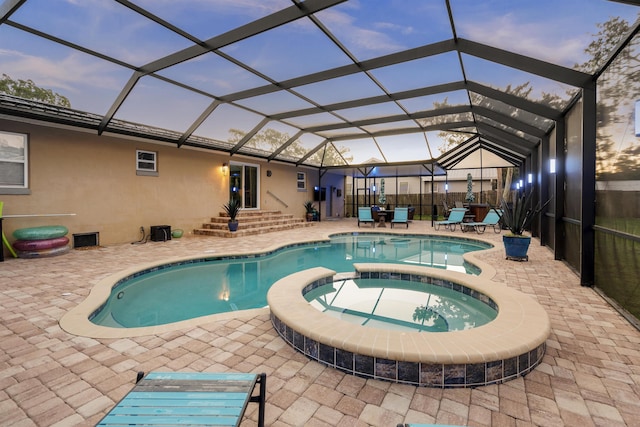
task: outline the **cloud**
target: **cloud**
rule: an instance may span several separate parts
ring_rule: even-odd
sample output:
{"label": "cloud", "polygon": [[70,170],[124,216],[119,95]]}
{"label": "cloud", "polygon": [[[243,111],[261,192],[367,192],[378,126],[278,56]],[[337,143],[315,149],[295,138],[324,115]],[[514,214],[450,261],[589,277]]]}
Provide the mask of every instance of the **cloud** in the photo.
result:
{"label": "cloud", "polygon": [[386,30],[393,32],[402,33],[400,34],[406,35],[415,34],[415,29],[411,26],[403,26],[387,22],[379,22],[374,24],[375,28]]}
{"label": "cloud", "polygon": [[398,32],[402,32],[411,31],[409,27],[401,27],[393,24],[380,22],[373,25],[374,29],[358,27],[355,23],[353,17],[348,14],[337,10],[332,9],[323,12],[321,16],[321,21],[334,31],[338,37],[343,38],[348,48],[354,50],[357,55],[359,51],[365,50],[368,57],[373,53],[379,54],[404,49],[405,47],[392,39],[388,34],[374,30],[377,28],[386,30],[392,29]]}
{"label": "cloud", "polygon": [[[205,13],[213,10],[220,14],[227,14],[232,13],[238,15],[256,18],[276,12],[292,5],[288,0],[263,0],[259,1],[251,0],[141,0],[137,2],[142,7],[148,7],[152,10],[165,11],[161,14],[165,19],[176,13],[179,13],[186,10],[201,10]],[[188,3],[189,9],[185,9],[184,5]],[[78,2],[83,0],[68,0]]]}
{"label": "cloud", "polygon": [[54,60],[40,56],[34,56],[11,50],[0,50],[0,61],[3,65],[3,72],[15,79],[32,79],[39,87],[50,88],[57,91],[77,92],[87,87],[98,87],[103,89],[118,90],[122,87],[122,83],[107,71],[112,68],[107,68],[104,63],[97,61],[87,61],[80,53],[73,53],[58,60]]}
{"label": "cloud", "polygon": [[584,48],[588,45],[589,34],[582,34],[566,30],[567,26],[571,25],[570,19],[566,21],[551,22],[551,18],[546,23],[532,22],[524,22],[513,14],[505,14],[491,18],[480,25],[476,22],[458,22],[460,33],[465,34],[465,38],[476,40],[488,45],[515,52],[549,62],[571,67],[576,63],[582,63],[585,59]]}

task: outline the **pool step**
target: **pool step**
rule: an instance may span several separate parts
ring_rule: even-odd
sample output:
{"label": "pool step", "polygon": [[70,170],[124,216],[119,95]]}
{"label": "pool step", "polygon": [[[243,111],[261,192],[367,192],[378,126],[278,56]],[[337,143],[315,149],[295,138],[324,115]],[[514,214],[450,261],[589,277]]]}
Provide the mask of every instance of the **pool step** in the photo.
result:
{"label": "pool step", "polygon": [[204,235],[222,237],[240,237],[250,235],[261,234],[284,230],[313,226],[316,223],[304,221],[305,219],[296,217],[292,214],[285,214],[280,211],[266,210],[258,211],[241,211],[237,217],[239,224],[238,229],[235,233],[228,230],[228,217],[225,212],[220,212],[218,217],[212,217],[208,223],[204,223],[202,227],[194,230],[194,235]]}

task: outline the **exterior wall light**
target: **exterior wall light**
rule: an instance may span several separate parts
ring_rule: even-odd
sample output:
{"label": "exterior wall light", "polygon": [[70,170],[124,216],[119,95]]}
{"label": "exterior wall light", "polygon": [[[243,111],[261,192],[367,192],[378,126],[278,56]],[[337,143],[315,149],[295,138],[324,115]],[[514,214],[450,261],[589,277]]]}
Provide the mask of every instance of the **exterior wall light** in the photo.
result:
{"label": "exterior wall light", "polygon": [[223,176],[227,176],[229,171],[229,168],[227,163],[223,163],[221,168],[222,174]]}
{"label": "exterior wall light", "polygon": [[550,158],[549,161],[549,173],[554,174],[556,173],[556,159],[554,158]]}
{"label": "exterior wall light", "polygon": [[528,176],[528,182],[530,185],[533,181],[533,177],[532,173],[529,173]]}

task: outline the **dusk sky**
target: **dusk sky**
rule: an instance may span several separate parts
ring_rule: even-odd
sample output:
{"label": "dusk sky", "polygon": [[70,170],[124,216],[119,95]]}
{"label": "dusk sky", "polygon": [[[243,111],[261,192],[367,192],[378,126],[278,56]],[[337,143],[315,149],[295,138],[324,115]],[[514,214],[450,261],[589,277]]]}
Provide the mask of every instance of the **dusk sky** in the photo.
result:
{"label": "dusk sky", "polygon": [[[139,67],[193,45],[192,41],[113,1],[101,0],[29,0],[9,18],[10,24],[0,25],[0,72],[16,79],[31,79],[38,85],[66,96],[74,109],[105,115],[134,71],[123,64]],[[213,100],[197,90],[218,97],[277,82],[354,63],[310,19],[304,18],[223,47],[220,55],[207,53],[157,72],[161,76],[196,89],[188,90],[151,76],[141,77],[114,118],[184,132]],[[631,23],[637,19],[637,7],[604,0],[523,1],[503,0],[480,1],[451,0],[456,36],[570,68],[587,60],[584,50],[599,30],[597,25],[617,15]],[[249,132],[266,115],[313,107],[309,100],[324,105],[383,94],[376,81],[391,93],[465,80],[455,51],[371,70],[371,78],[359,73],[294,88],[296,94],[281,91],[222,105],[196,130],[195,135],[227,141],[230,127]],[[362,61],[454,38],[444,0],[351,1],[334,6],[315,15],[319,22],[338,39],[355,60]],[[207,40],[293,5],[286,0],[140,0],[132,2],[198,39]],[[390,144],[386,136],[376,143],[364,133],[408,126],[403,121],[365,129],[343,129],[301,137],[300,143],[309,150],[327,138],[351,133],[365,137],[335,144],[349,148],[355,163],[383,155],[377,147],[394,146],[394,150],[384,150],[390,161],[436,157],[442,141],[435,132],[396,136],[403,144]],[[543,92],[558,94],[567,100],[576,88],[462,53],[466,79],[499,89],[530,82],[534,89],[531,98],[539,99]],[[468,105],[469,99],[465,91],[456,91],[351,109],[338,112],[347,121],[403,114],[403,108],[410,113],[433,109],[433,102]],[[270,122],[268,127],[293,136],[300,128],[342,122],[327,113],[292,118],[284,122]],[[23,31],[11,23],[29,27],[114,59],[109,61]],[[255,74],[224,58],[244,62]]]}

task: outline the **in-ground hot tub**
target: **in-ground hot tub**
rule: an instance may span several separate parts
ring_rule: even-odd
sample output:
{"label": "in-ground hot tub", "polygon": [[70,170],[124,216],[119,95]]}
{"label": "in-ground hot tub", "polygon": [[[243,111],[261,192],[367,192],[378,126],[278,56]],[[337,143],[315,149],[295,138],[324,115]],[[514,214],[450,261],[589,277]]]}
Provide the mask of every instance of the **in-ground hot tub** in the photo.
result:
{"label": "in-ground hot tub", "polygon": [[550,323],[547,313],[535,300],[502,284],[473,276],[426,267],[395,264],[355,264],[355,276],[364,279],[385,279],[432,284],[459,292],[467,298],[475,298],[495,306],[498,312],[494,320],[476,328],[447,332],[399,331],[395,329],[357,325],[319,311],[303,295],[334,283],[335,271],[320,267],[302,271],[283,278],[274,284],[267,295],[273,325],[283,339],[298,351],[319,362],[354,375],[422,386],[439,387],[473,387],[503,382],[527,374],[540,363],[545,351],[545,342],[550,333]]}

